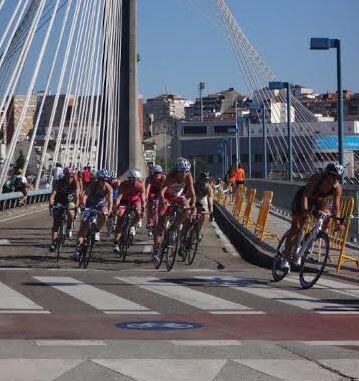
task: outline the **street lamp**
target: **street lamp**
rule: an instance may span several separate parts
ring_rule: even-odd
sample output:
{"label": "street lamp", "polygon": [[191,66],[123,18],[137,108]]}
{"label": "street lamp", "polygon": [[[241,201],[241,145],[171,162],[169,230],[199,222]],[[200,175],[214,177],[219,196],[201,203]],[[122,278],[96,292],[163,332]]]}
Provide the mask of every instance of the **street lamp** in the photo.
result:
{"label": "street lamp", "polygon": [[263,157],[263,175],[264,179],[267,179],[267,132],[265,120],[266,116],[266,111],[264,103],[260,104],[262,105],[255,104],[251,104],[250,107],[251,110],[259,111],[261,112],[262,126],[262,137]]}
{"label": "street lamp", "polygon": [[290,83],[288,82],[269,82],[269,89],[272,90],[277,90],[286,89],[287,97],[287,125],[288,147],[288,153],[289,167],[288,180],[291,181],[293,180],[293,171],[292,142],[291,119],[291,104]]}
{"label": "street lamp", "polygon": [[251,176],[252,170],[252,165],[251,161],[252,157],[251,143],[251,139],[250,120],[250,111],[242,111],[240,120],[241,118],[242,125],[245,125],[246,123],[248,130],[247,140],[248,150],[248,177],[250,180]]}
{"label": "street lamp", "polygon": [[[338,149],[339,163],[344,166],[344,138],[343,123],[344,125],[343,116],[343,93],[342,89],[341,58],[341,42],[339,39],[319,38],[311,38],[310,49],[313,50],[328,50],[334,47],[337,51],[337,100],[338,128]],[[343,183],[343,176],[340,181]]]}
{"label": "street lamp", "polygon": [[202,94],[204,89],[205,89],[205,84],[204,82],[200,82],[199,85],[200,104],[200,110],[201,122],[203,122],[203,98]]}

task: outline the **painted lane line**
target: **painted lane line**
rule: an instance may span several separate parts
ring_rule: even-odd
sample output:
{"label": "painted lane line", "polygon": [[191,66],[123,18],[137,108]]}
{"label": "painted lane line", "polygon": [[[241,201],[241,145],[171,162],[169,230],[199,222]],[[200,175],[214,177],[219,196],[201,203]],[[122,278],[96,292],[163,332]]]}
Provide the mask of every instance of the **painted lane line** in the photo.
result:
{"label": "painted lane line", "polygon": [[130,311],[134,312],[141,311],[149,311],[147,308],[131,301],[84,283],[74,278],[68,277],[59,277],[39,276],[33,278],[45,284],[77,299],[103,312],[106,311]]}
{"label": "painted lane line", "polygon": [[115,277],[120,281],[131,284],[151,292],[179,301],[183,303],[211,313],[214,311],[218,314],[222,311],[235,311],[238,313],[243,311],[247,312],[252,310],[249,307],[239,304],[189,288],[189,287],[182,286],[169,281],[158,279],[160,278],[144,277]]}
{"label": "painted lane line", "polygon": [[0,219],[0,223],[16,219],[20,218],[33,214],[48,210],[48,208],[43,208],[45,209],[36,210],[31,212],[25,213],[20,215],[7,218],[3,219]]}
{"label": "painted lane line", "polygon": [[37,340],[35,345],[42,346],[105,346],[107,345],[104,341],[100,340]]}
{"label": "painted lane line", "polygon": [[117,311],[113,310],[115,311],[103,311],[103,313],[111,315],[158,315],[162,314],[160,312],[152,311]]}
{"label": "painted lane line", "polygon": [[148,254],[152,252],[152,246],[148,245],[145,245],[143,249],[143,253],[146,254]]}
{"label": "painted lane line", "polygon": [[242,342],[235,340],[174,340],[169,342],[172,344],[178,346],[243,346]]}
{"label": "painted lane line", "polygon": [[343,341],[302,341],[303,344],[314,346],[359,346],[359,341],[357,340],[345,340]]}
{"label": "painted lane line", "polygon": [[5,245],[9,245],[12,243],[7,239],[0,239],[0,246]]}
{"label": "painted lane line", "polygon": [[251,279],[237,277],[223,276],[219,277],[201,276],[197,276],[194,278],[213,284],[224,287],[226,287],[263,298],[272,300],[310,311],[323,314],[338,314],[359,313],[359,311],[347,308],[341,304],[325,301],[299,293],[283,289],[268,286]]}
{"label": "painted lane line", "polygon": [[0,309],[0,314],[48,314],[52,313],[50,311],[42,310],[38,310],[22,309],[24,310],[18,309],[8,310],[4,309]]}
{"label": "painted lane line", "polygon": [[[316,284],[315,288],[317,289],[326,290],[339,294],[349,296],[351,296],[359,299],[359,286],[353,284],[322,278]],[[286,281],[293,283],[297,283],[298,281],[293,277],[289,277]]]}
{"label": "painted lane line", "polygon": [[0,313],[48,313],[48,311],[45,311],[43,307],[37,304],[28,298],[4,284],[4,283],[0,282]]}

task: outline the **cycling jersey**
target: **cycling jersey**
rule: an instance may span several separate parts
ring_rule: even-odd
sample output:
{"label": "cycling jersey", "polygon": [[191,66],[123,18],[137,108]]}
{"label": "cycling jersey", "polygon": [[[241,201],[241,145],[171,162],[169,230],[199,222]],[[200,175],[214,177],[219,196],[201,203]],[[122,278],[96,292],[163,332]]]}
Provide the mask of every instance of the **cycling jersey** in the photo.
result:
{"label": "cycling jersey", "polygon": [[121,201],[133,201],[131,202],[139,201],[141,197],[141,194],[143,190],[143,185],[142,181],[138,180],[134,182],[127,180],[123,182],[122,182],[120,186],[120,193],[122,194],[122,198]]}
{"label": "cycling jersey", "polygon": [[74,181],[70,183],[64,178],[61,178],[57,183],[55,187],[56,191],[54,202],[55,205],[61,205],[65,207],[71,208],[75,208],[75,204],[74,201],[76,196],[77,188],[78,190],[78,185],[77,181]]}
{"label": "cycling jersey", "polygon": [[102,187],[99,189],[98,183],[95,182],[90,184],[88,192],[88,197],[86,201],[86,208],[91,208],[96,207],[101,208],[101,209],[106,207],[107,203],[106,204],[106,199],[109,194],[109,189],[106,187]]}
{"label": "cycling jersey", "polygon": [[211,190],[210,184],[207,182],[203,183],[195,183],[194,186],[195,191],[196,195],[196,207],[199,208],[203,208],[207,209],[208,205],[208,197],[210,193],[210,188]]}

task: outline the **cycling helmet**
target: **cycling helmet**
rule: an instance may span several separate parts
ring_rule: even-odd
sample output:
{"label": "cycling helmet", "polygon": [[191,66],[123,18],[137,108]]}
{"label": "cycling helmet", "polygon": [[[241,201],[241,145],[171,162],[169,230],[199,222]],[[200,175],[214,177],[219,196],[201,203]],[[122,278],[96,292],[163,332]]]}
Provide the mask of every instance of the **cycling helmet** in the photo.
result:
{"label": "cycling helmet", "polygon": [[105,180],[105,181],[109,179],[110,178],[110,174],[108,170],[106,169],[99,169],[101,170],[97,171],[96,175],[96,179],[99,180]]}
{"label": "cycling helmet", "polygon": [[344,173],[344,167],[340,164],[337,162],[331,162],[333,163],[329,163],[326,167],[325,172],[330,174],[334,174],[338,176],[342,176]]}
{"label": "cycling helmet", "polygon": [[210,178],[210,173],[207,171],[202,171],[199,176],[200,179],[203,180],[209,180]]}
{"label": "cycling helmet", "polygon": [[68,166],[63,169],[63,176],[72,175],[77,175],[77,169],[74,167]]}
{"label": "cycling helmet", "polygon": [[117,177],[117,172],[115,171],[111,171],[109,174],[110,180],[115,180]]}
{"label": "cycling helmet", "polygon": [[190,171],[191,167],[191,165],[189,161],[184,158],[181,157],[177,159],[177,170],[179,171],[186,172]]}
{"label": "cycling helmet", "polygon": [[161,166],[157,164],[153,165],[151,168],[151,172],[152,174],[161,173],[163,172],[163,170]]}
{"label": "cycling helmet", "polygon": [[130,169],[128,172],[127,178],[130,179],[140,179],[141,177],[141,172],[137,169]]}

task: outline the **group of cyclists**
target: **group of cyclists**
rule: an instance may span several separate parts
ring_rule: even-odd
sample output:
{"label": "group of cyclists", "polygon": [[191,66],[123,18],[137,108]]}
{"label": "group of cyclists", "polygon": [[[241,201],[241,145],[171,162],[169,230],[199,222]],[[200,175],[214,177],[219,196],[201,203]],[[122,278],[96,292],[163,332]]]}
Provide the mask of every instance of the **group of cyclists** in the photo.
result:
{"label": "group of cyclists", "polygon": [[[152,259],[156,258],[161,248],[167,217],[172,206],[176,204],[179,208],[178,228],[180,236],[185,235],[191,220],[190,216],[196,215],[200,229],[205,219],[205,215],[209,214],[209,221],[213,220],[213,208],[214,192],[224,187],[223,181],[216,184],[208,172],[203,171],[195,182],[192,176],[190,162],[183,157],[177,159],[175,168],[166,175],[160,165],[155,164],[150,168],[148,177],[144,180],[139,169],[131,169],[124,173],[117,173],[102,169],[93,174],[90,181],[84,182],[80,172],[71,167],[63,168],[62,177],[55,181],[49,202],[50,210],[53,216],[52,241],[49,248],[52,252],[56,250],[56,242],[59,232],[61,215],[56,212],[59,206],[66,209],[66,238],[72,238],[72,225],[78,211],[83,210],[80,227],[77,233],[75,250],[71,258],[78,262],[83,243],[89,227],[87,215],[87,211],[95,209],[97,213],[95,241],[100,241],[100,234],[109,218],[114,220],[113,243],[113,252],[120,253],[124,217],[127,209],[131,208],[133,216],[128,230],[133,238],[136,233],[136,227],[141,225],[146,212],[146,226],[148,235],[153,238],[153,246]],[[290,232],[286,240],[280,266],[284,271],[289,272],[291,265],[290,257],[297,238],[304,229],[313,209],[333,215],[337,230],[343,229],[343,222],[340,218],[340,204],[342,189],[339,180],[344,174],[344,167],[338,163],[334,162],[328,164],[323,172],[313,175],[304,186],[299,189],[292,202],[292,220]],[[228,186],[234,192],[244,180],[244,170],[238,165],[235,179],[229,179]]]}
{"label": "group of cyclists", "polygon": [[213,221],[213,187],[209,173],[205,171],[200,174],[198,181],[194,182],[191,172],[191,165],[189,161],[180,157],[177,161],[175,168],[166,175],[159,164],[154,164],[149,170],[149,176],[144,180],[139,169],[131,169],[124,173],[119,173],[102,168],[92,175],[91,181],[84,185],[81,173],[74,167],[65,167],[62,171],[62,176],[54,182],[53,188],[49,201],[50,214],[53,216],[52,239],[49,250],[54,253],[59,233],[59,228],[62,217],[58,210],[66,210],[66,238],[72,238],[72,226],[77,213],[81,212],[81,220],[76,239],[75,251],[72,255],[73,261],[78,261],[83,243],[89,227],[87,215],[89,210],[96,209],[97,215],[95,241],[100,241],[100,234],[106,225],[107,219],[112,218],[115,222],[113,237],[113,252],[119,253],[124,216],[128,207],[133,211],[130,229],[130,234],[134,237],[136,233],[136,227],[141,225],[146,212],[146,226],[149,237],[153,237],[153,256],[155,258],[161,245],[167,215],[171,205],[178,205],[181,209],[181,214],[179,220],[179,230],[185,232],[190,219],[190,215],[197,215],[200,225],[203,225],[205,214],[209,214],[209,219]]}

